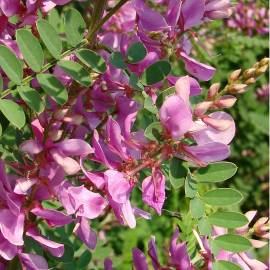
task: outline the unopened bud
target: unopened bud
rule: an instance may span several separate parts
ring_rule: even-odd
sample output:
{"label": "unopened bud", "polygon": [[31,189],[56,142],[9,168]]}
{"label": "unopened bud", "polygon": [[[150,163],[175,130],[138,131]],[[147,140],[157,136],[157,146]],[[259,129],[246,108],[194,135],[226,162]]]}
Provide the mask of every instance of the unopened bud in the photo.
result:
{"label": "unopened bud", "polygon": [[256,69],[255,68],[251,68],[246,70],[245,69],[243,76],[244,79],[247,79],[253,77],[255,74]]}
{"label": "unopened bud", "polygon": [[208,99],[210,99],[214,97],[216,95],[220,88],[220,83],[215,83],[211,85],[208,92]]}
{"label": "unopened bud", "polygon": [[229,120],[219,119],[215,119],[208,116],[204,116],[202,119],[203,122],[208,125],[217,130],[222,131],[228,129],[233,123],[233,121]]}
{"label": "unopened bud", "polygon": [[229,81],[236,81],[239,77],[241,73],[241,69],[240,69],[233,71],[229,77]]}
{"label": "unopened bud", "polygon": [[70,123],[76,125],[80,125],[83,121],[83,116],[79,115],[75,115],[73,116],[69,116],[64,118],[63,120],[68,123]]}
{"label": "unopened bud", "polygon": [[64,118],[68,111],[67,107],[66,109],[62,109],[57,111],[54,115],[54,117],[55,119],[60,121],[61,120]]}
{"label": "unopened bud", "polygon": [[219,108],[231,108],[235,103],[237,99],[237,98],[231,95],[226,95],[224,96],[223,96],[218,100],[215,102],[215,106]]}
{"label": "unopened bud", "polygon": [[50,130],[48,134],[51,140],[54,141],[58,141],[61,137],[63,133],[63,130]]}
{"label": "unopened bud", "polygon": [[255,78],[250,78],[244,82],[246,83],[244,84],[251,85],[249,84],[253,84],[257,81],[256,80]]}
{"label": "unopened bud", "polygon": [[234,84],[230,86],[228,90],[229,92],[234,93],[241,93],[245,91],[245,87],[247,87],[247,85],[245,84]]}
{"label": "unopened bud", "polygon": [[263,74],[267,71],[268,67],[268,65],[264,65],[264,66],[259,67],[261,68],[256,69],[256,73],[255,71],[256,76],[259,76]]}
{"label": "unopened bud", "polygon": [[203,115],[211,106],[214,103],[211,101],[205,101],[200,103],[199,103],[195,106],[194,113],[197,116]]}
{"label": "unopened bud", "polygon": [[259,64],[260,66],[264,66],[269,64],[269,58],[266,57],[264,58],[261,60],[260,60]]}

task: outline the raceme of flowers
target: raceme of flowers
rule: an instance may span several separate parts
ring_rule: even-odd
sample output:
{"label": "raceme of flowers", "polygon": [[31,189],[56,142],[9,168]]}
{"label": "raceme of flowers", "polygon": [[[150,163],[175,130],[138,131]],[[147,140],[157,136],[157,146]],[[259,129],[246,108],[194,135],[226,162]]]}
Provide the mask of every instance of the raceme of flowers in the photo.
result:
{"label": "raceme of flowers", "polygon": [[[236,125],[231,115],[223,110],[235,105],[238,94],[244,93],[248,85],[254,83],[258,77],[266,71],[269,62],[266,57],[246,71],[236,70],[229,77],[227,85],[223,88],[217,83],[212,85],[204,95],[199,82],[212,80],[216,69],[193,58],[192,44],[195,31],[205,22],[228,17],[230,5],[230,0],[192,0],[186,1],[172,0],[149,3],[143,0],[123,1],[91,1],[88,12],[92,13],[89,28],[78,11],[74,9],[67,9],[65,17],[65,34],[60,39],[56,30],[46,19],[47,13],[58,5],[66,5],[70,0],[36,1],[0,0],[0,84],[1,92],[0,109],[10,125],[21,130],[24,140],[18,148],[19,158],[9,161],[3,154],[0,164],[1,181],[0,234],[0,267],[5,270],[17,258],[24,269],[49,269],[48,263],[43,256],[25,252],[25,238],[31,238],[40,244],[45,251],[56,257],[63,257],[65,244],[53,241],[41,233],[40,225],[46,223],[51,229],[74,223],[73,233],[90,249],[95,249],[97,242],[96,232],[89,225],[90,220],[104,217],[111,211],[119,223],[130,228],[136,227],[136,217],[151,219],[151,214],[131,203],[132,191],[137,188],[141,189],[143,203],[158,215],[162,215],[169,178],[162,165],[173,161],[183,168],[187,185],[196,180],[196,172],[207,166],[228,166],[234,170],[234,164],[220,162],[230,157],[230,144],[235,135]],[[232,250],[219,246],[219,253],[213,254],[209,247],[211,241],[218,243],[218,236],[229,235],[226,228],[213,227],[213,235],[198,234],[194,227],[194,233],[200,246],[200,269],[212,269],[212,263],[240,264],[244,269],[267,269],[266,265],[250,257],[246,250],[253,246],[260,249],[266,242],[244,238],[239,235],[250,236],[250,230],[247,224],[254,212],[249,212],[246,218],[238,212],[243,220],[232,235],[245,242],[244,249]],[[149,242],[149,253],[154,269],[195,269],[195,265],[187,251],[185,243],[177,243],[178,229],[174,233],[168,253],[168,264],[163,267],[159,261],[154,237]],[[210,205],[216,204],[205,195],[200,196],[195,188],[185,191],[192,204],[203,205],[202,198]],[[148,269],[146,258],[136,247],[133,251],[134,268],[139,270]],[[263,219],[254,224],[252,232],[267,239],[267,220]],[[215,189],[219,194],[233,196],[238,203],[243,196],[237,191],[232,189]],[[151,121],[146,128],[137,124],[137,118],[143,112]],[[180,76],[172,71],[176,61],[183,63],[185,73]],[[44,203],[49,201],[61,206],[54,208],[46,208]],[[113,264],[108,258],[105,262],[105,269],[112,269]],[[51,55],[46,59],[43,52],[45,47]],[[201,220],[206,217],[203,213],[193,217]],[[147,171],[148,175],[141,180],[141,171]],[[68,45],[62,45],[63,38]]]}
{"label": "raceme of flowers", "polygon": [[264,6],[260,6],[258,1],[253,0],[245,1],[240,0],[237,4],[232,12],[232,16],[228,19],[227,24],[229,27],[237,29],[239,31],[244,32],[251,37],[257,33],[261,35],[265,35],[265,34],[269,33],[269,10]]}

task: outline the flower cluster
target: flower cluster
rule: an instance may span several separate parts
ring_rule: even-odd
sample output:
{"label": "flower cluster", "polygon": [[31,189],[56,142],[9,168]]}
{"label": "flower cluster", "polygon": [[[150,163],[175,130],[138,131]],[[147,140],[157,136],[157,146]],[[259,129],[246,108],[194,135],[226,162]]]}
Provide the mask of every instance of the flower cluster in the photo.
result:
{"label": "flower cluster", "polygon": [[245,33],[250,36],[252,36],[256,34],[263,35],[267,34],[269,31],[269,13],[268,9],[264,6],[260,6],[257,1],[253,0],[245,1],[240,0],[237,4],[232,12],[232,16],[228,19],[227,24],[229,27],[237,29],[237,30]]}
{"label": "flower cluster", "polygon": [[[38,225],[45,222],[50,228],[60,227],[73,222],[74,226],[73,233],[91,249],[95,248],[97,240],[96,234],[89,225],[89,221],[112,212],[120,223],[131,228],[136,227],[136,216],[150,219],[151,215],[131,203],[132,191],[138,187],[142,190],[142,202],[155,210],[157,214],[161,215],[166,196],[166,176],[162,168],[162,163],[174,157],[188,162],[196,167],[205,167],[210,163],[224,160],[230,156],[230,144],[235,135],[235,123],[231,115],[223,110],[233,106],[237,99],[235,95],[245,92],[246,87],[255,81],[268,68],[268,59],[263,59],[250,69],[243,72],[237,70],[230,76],[228,84],[223,90],[219,84],[213,84],[203,98],[199,80],[208,81],[214,76],[215,68],[194,59],[192,55],[192,43],[195,35],[194,28],[210,20],[227,18],[230,1],[216,0],[160,1],[154,7],[142,0],[133,0],[125,4],[104,23],[94,39],[86,30],[83,37],[91,37],[91,44],[86,44],[105,58],[106,72],[90,72],[93,82],[91,86],[80,85],[76,79],[76,73],[68,73],[59,62],[49,70],[68,91],[68,100],[61,106],[56,102],[57,98],[48,97],[46,110],[39,114],[28,114],[31,137],[21,144],[19,149],[20,160],[10,162],[3,159],[0,164],[0,201],[0,255],[2,259],[0,265],[5,269],[10,261],[17,257],[25,269],[49,269],[45,258],[24,251],[25,237],[30,237],[36,241],[47,251],[57,258],[64,254],[64,244],[55,242],[42,235]],[[67,4],[70,0],[36,1],[0,1],[0,42],[12,49],[21,60],[25,60],[14,39],[15,30],[28,25],[34,34],[38,9],[44,15],[55,6]],[[177,76],[168,72],[163,80],[157,81],[146,73],[146,82],[143,86],[137,79],[144,76],[145,70],[153,68],[155,76],[160,76],[160,66],[154,70],[155,63],[161,64],[164,58],[170,58],[183,64],[187,76]],[[158,123],[159,140],[149,140],[142,127],[136,125],[136,120],[147,101]],[[192,269],[192,264],[187,254],[185,244],[177,244],[178,230],[171,241],[169,266],[178,269]],[[146,53],[143,58],[135,62],[124,60],[129,58],[129,49],[131,44],[141,44]],[[41,80],[34,78],[35,72],[25,67],[24,72],[33,88],[40,92],[43,87]],[[139,270],[147,268],[145,258],[138,249],[133,249],[134,267]],[[155,269],[166,269],[161,267],[156,254],[155,240],[149,241],[149,254]],[[60,203],[59,209],[47,209],[42,203],[48,200]],[[4,90],[8,90],[9,84],[8,74],[4,70],[0,70],[4,83]],[[172,92],[160,101],[160,96],[165,84],[171,87]],[[63,57],[75,63],[80,62],[75,51]],[[27,104],[23,101],[7,94],[5,101],[14,100],[27,109]],[[151,170],[150,174],[142,179],[140,172],[145,169]],[[18,22],[13,24],[7,19],[16,15]],[[103,20],[111,12],[107,10],[103,16]],[[264,230],[259,224],[256,233]],[[110,1],[113,10],[117,3]],[[6,166],[14,173],[6,173]],[[136,82],[132,84],[132,77]]]}

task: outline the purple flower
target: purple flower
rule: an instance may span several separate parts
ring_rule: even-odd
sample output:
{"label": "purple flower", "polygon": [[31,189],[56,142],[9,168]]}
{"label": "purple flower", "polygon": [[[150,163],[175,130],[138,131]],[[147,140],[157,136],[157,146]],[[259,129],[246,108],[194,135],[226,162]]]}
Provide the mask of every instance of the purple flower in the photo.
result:
{"label": "purple flower", "polygon": [[162,208],[165,200],[165,177],[159,169],[153,169],[152,171],[152,175],[144,179],[142,183],[142,198],[144,203],[145,203],[154,209],[155,209],[158,214],[161,215]]}
{"label": "purple flower", "polygon": [[191,127],[193,123],[192,119],[192,115],[188,100],[190,92],[190,84],[188,76],[179,79],[176,83],[176,94],[168,97],[164,102],[161,108],[159,113],[161,122],[172,137],[174,139],[178,139],[182,137]]}

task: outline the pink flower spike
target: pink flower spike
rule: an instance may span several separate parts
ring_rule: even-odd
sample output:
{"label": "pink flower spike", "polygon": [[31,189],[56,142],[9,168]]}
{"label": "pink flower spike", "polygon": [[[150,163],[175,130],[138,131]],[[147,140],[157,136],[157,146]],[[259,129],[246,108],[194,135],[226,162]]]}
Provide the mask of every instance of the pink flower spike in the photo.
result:
{"label": "pink flower spike", "polygon": [[183,2],[182,7],[182,12],[184,20],[184,28],[185,30],[197,25],[200,24],[203,17],[204,12],[205,8],[205,1],[203,0],[191,0]]}
{"label": "pink flower spike", "polygon": [[75,227],[74,232],[80,239],[83,243],[85,243],[88,248],[91,249],[95,249],[97,242],[97,236],[95,232],[95,231],[92,230],[89,224],[87,219],[83,217],[82,216],[80,220]]}
{"label": "pink flower spike", "polygon": [[142,251],[141,251],[137,248],[133,248],[132,252],[133,262],[133,263],[135,270],[148,270],[148,266],[147,263],[146,258]]}
{"label": "pink flower spike", "polygon": [[73,221],[72,218],[66,215],[61,212],[54,210],[45,209],[37,208],[38,207],[34,208],[31,211],[33,214],[46,220],[50,227],[60,227],[67,224],[71,223]]}
{"label": "pink flower spike", "polygon": [[66,156],[58,150],[56,149],[52,149],[50,152],[50,153],[55,161],[61,166],[67,175],[73,175],[77,173],[81,169],[79,163],[75,160],[71,158]]}
{"label": "pink flower spike", "polygon": [[188,76],[183,76],[185,77],[180,77],[176,82],[175,84],[176,94],[177,95],[181,98],[182,98],[184,102],[188,105],[189,105],[190,89],[190,77]]}
{"label": "pink flower spike", "polygon": [[41,256],[33,254],[21,253],[19,254],[19,258],[23,266],[26,267],[27,270],[48,270],[48,265],[46,260]]}
{"label": "pink flower spike", "polygon": [[167,130],[171,135],[173,139],[178,139],[182,137],[191,127],[193,123],[192,119],[192,115],[189,107],[182,98],[176,95],[172,95],[167,98],[164,102],[160,109],[159,116],[160,114],[160,120],[163,126],[165,126]]}
{"label": "pink flower spike", "polygon": [[[0,256],[4,258],[4,259],[9,261],[13,259],[17,254],[17,246],[12,244],[7,240],[4,238],[2,234],[0,234]],[[2,269],[1,266],[0,269]]]}
{"label": "pink flower spike", "polygon": [[33,154],[38,154],[43,150],[43,146],[39,144],[36,140],[28,140],[24,142],[20,145],[20,150],[29,154],[35,155]]}
{"label": "pink flower spike", "polygon": [[148,243],[148,255],[150,256],[154,270],[159,270],[160,266],[160,264],[158,258],[157,250],[155,242],[155,237],[153,236],[152,235]]}
{"label": "pink flower spike", "polygon": [[20,1],[18,0],[0,0],[0,10],[6,15],[4,16],[10,17],[14,15],[19,11],[20,5]]}
{"label": "pink flower spike", "polygon": [[208,81],[213,77],[216,70],[216,69],[210,66],[200,63],[187,55],[186,53],[182,52],[181,51],[180,55],[185,64],[185,69],[192,75],[200,80],[207,81]]}
{"label": "pink flower spike", "polygon": [[4,238],[12,244],[15,245],[21,246],[24,244],[23,237],[24,225],[24,221],[25,219],[24,214],[15,215],[8,209],[1,209],[0,212],[0,230]]}
{"label": "pink flower spike", "polygon": [[[229,121],[230,125],[226,130],[221,130],[223,131],[217,130],[217,129],[210,126],[206,126],[206,128],[202,128],[201,130],[194,131],[192,134],[193,137],[199,145],[200,145],[213,142],[217,142],[227,144],[229,144],[232,140],[234,138],[236,129],[234,120],[233,119],[228,113],[224,112],[215,112],[208,115],[212,118],[210,119],[215,119],[216,121],[223,120]],[[199,124],[199,120],[198,122],[196,121],[195,123]],[[205,124],[201,121],[204,126]]]}
{"label": "pink flower spike", "polygon": [[113,170],[108,170],[104,173],[107,184],[108,191],[111,197],[115,202],[120,203],[125,203],[129,198],[131,190],[131,187],[127,179],[125,179],[124,175],[120,172]]}
{"label": "pink flower spike", "polygon": [[161,215],[161,211],[165,200],[165,177],[160,170],[158,170],[154,169],[152,172],[152,176],[150,176],[144,179],[142,183],[142,198],[144,203],[155,209],[158,214]]}
{"label": "pink flower spike", "polygon": [[47,239],[40,235],[36,228],[32,228],[34,227],[27,229],[26,235],[32,238],[36,241],[38,242],[54,256],[57,257],[62,257],[64,253],[64,245],[55,242]]}
{"label": "pink flower spike", "polygon": [[179,267],[179,269],[193,270],[192,269],[191,262],[187,252],[187,247],[185,243],[177,243],[177,239],[179,236],[179,231],[180,230],[176,229],[172,237],[170,246],[170,250],[171,262],[175,267]]}
{"label": "pink flower spike", "polygon": [[61,152],[67,156],[79,156],[84,157],[94,152],[90,145],[84,141],[79,139],[67,139],[59,143],[58,143],[54,145],[61,150]]}
{"label": "pink flower spike", "polygon": [[203,116],[202,119],[202,121],[211,127],[219,131],[223,131],[229,129],[234,123],[234,121],[230,119],[222,119],[221,117],[217,119],[210,116]]}

